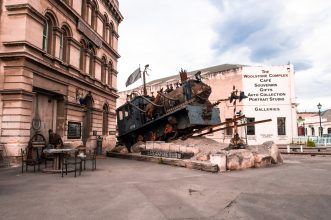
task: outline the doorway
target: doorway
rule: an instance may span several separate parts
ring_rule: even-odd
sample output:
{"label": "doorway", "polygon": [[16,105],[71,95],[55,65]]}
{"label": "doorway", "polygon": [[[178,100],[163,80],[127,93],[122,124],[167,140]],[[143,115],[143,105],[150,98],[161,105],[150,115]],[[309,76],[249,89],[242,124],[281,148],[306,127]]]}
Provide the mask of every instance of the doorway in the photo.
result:
{"label": "doorway", "polygon": [[37,122],[37,126],[32,126],[31,136],[37,132],[41,134],[49,141],[49,129],[51,129],[55,132],[57,132],[58,124],[58,109],[62,104],[63,100],[62,95],[55,94],[42,91],[35,89],[36,94],[33,100],[33,109],[32,113],[33,125]]}

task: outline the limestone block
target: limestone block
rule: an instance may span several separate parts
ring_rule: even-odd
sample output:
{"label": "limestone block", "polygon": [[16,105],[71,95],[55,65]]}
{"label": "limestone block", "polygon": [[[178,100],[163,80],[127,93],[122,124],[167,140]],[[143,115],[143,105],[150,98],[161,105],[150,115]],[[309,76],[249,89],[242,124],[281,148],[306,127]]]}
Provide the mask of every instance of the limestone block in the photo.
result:
{"label": "limestone block", "polygon": [[180,145],[179,148],[179,152],[184,153],[188,152],[187,151],[187,147],[182,145]]}
{"label": "limestone block", "polygon": [[170,143],[163,143],[161,144],[160,145],[160,149],[158,150],[169,152],[170,150]]}
{"label": "limestone block", "polygon": [[199,152],[195,157],[196,160],[201,161],[209,161],[210,157],[210,152]]}
{"label": "limestone block", "polygon": [[227,169],[232,170],[237,170],[250,168],[254,166],[255,160],[253,153],[251,151],[244,149],[240,149],[238,150],[231,150],[228,152],[227,159]]}
{"label": "limestone block", "polygon": [[189,160],[186,164],[186,168],[193,169],[201,170],[202,168],[202,167],[201,163],[194,162],[190,161]]}
{"label": "limestone block", "polygon": [[219,173],[220,172],[224,172],[226,171],[226,167],[227,163],[226,164],[227,158],[225,153],[218,153],[216,154],[211,154],[210,157],[210,162],[213,164],[218,166]]}
{"label": "limestone block", "polygon": [[154,141],[153,144],[153,149],[156,150],[162,150],[162,145],[166,143],[163,141]]}
{"label": "limestone block", "polygon": [[199,153],[200,151],[198,147],[189,146],[187,147],[186,148],[186,152],[190,153],[194,153],[195,155]]}
{"label": "limestone block", "polygon": [[128,149],[124,146],[120,146],[122,145],[118,146],[113,149],[112,148],[112,152],[126,154],[128,153]]}
{"label": "limestone block", "polygon": [[153,150],[153,141],[147,141],[146,144],[146,150]]}
{"label": "limestone block", "polygon": [[127,148],[125,148],[127,147],[123,148],[118,152],[124,154],[125,154],[129,153]]}
{"label": "limestone block", "polygon": [[141,151],[146,149],[146,144],[143,142],[138,142],[131,147],[131,152],[136,153],[140,153]]}
{"label": "limestone block", "polygon": [[180,145],[174,144],[170,144],[170,151],[173,152],[179,152],[180,150]]}
{"label": "limestone block", "polygon": [[271,162],[275,164],[281,164],[283,163],[283,159],[277,145],[275,144],[273,144],[270,149],[270,154],[272,159]]}
{"label": "limestone block", "polygon": [[207,163],[202,163],[201,166],[201,170],[209,172],[218,172],[218,166],[216,165],[211,164]]}
{"label": "limestone block", "polygon": [[254,158],[255,162],[254,167],[258,168],[262,167],[266,167],[271,165],[272,158],[271,156],[267,154],[263,154],[253,153],[254,154]]}

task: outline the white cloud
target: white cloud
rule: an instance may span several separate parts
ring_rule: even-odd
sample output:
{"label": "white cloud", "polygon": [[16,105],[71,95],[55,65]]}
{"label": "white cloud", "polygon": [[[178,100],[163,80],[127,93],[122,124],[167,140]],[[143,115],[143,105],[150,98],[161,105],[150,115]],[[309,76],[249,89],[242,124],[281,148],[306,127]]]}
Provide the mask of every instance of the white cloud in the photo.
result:
{"label": "white cloud", "polygon": [[120,7],[125,19],[120,26],[120,53],[122,57],[119,63],[119,90],[125,89],[124,84],[127,77],[139,64],[144,65],[149,63],[152,70],[150,80],[167,76],[176,73],[181,67],[190,70],[226,63],[247,64],[284,64],[290,61],[294,63],[296,70],[296,93],[299,104],[299,110],[316,110],[316,105],[319,101],[326,108],[331,108],[331,65],[329,60],[331,56],[331,46],[330,42],[331,32],[331,2],[323,0],[277,0],[273,1],[257,0],[242,1],[238,0],[164,0],[160,1],[150,0],[133,1],[121,0]]}
{"label": "white cloud", "polygon": [[182,1],[166,0],[159,1],[151,0],[132,1],[126,0],[122,0],[120,6],[125,18],[120,27],[120,33],[119,50],[122,57],[119,62],[119,68],[120,76],[118,81],[119,89],[125,89],[124,84],[127,77],[139,64],[144,65],[148,63],[152,70],[149,80],[155,79],[176,73],[180,68],[193,69],[211,65],[210,61],[213,59],[213,52],[210,48],[210,44],[215,40],[216,34],[213,30],[212,24],[218,19],[219,14],[217,10],[205,0],[180,0]]}

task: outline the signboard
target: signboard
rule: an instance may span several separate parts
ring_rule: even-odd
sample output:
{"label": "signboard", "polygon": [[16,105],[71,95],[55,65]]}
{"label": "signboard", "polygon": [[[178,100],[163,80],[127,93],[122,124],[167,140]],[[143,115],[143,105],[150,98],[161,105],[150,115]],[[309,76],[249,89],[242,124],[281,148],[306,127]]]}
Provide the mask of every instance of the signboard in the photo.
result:
{"label": "signboard", "polygon": [[[255,126],[255,132],[254,139],[249,139],[249,144],[261,144],[266,141],[273,141],[279,144],[288,144],[296,131],[295,127],[296,121],[295,109],[292,104],[295,100],[294,82],[293,75],[293,70],[291,65],[283,65],[279,66],[249,66],[243,68],[242,77],[243,86],[242,89],[249,98],[243,100],[243,112],[248,117],[254,118],[256,120],[272,119],[272,121]],[[279,118],[284,118],[285,120],[283,127],[284,132],[277,132],[281,125],[278,121]]]}
{"label": "signboard", "polygon": [[184,159],[188,159],[194,156],[194,154],[193,153],[189,153],[173,152],[164,151],[150,150],[144,150],[140,152],[143,155],[157,157],[171,158]]}
{"label": "signboard", "polygon": [[81,137],[81,123],[77,122],[70,122],[69,120],[68,125],[68,134],[67,132],[68,139],[80,139]]}
{"label": "signboard", "polygon": [[85,36],[100,48],[102,47],[102,40],[96,33],[91,30],[91,27],[87,26],[83,21],[79,20],[77,25],[77,29],[82,32]]}
{"label": "signboard", "polygon": [[282,69],[282,71],[268,70],[263,70],[257,71],[253,69],[247,71],[253,71],[243,74],[243,78],[245,91],[248,97],[245,101],[245,104],[253,106],[255,105],[254,110],[256,112],[278,112],[281,110],[280,105],[289,104],[290,102],[290,78],[289,73]]}

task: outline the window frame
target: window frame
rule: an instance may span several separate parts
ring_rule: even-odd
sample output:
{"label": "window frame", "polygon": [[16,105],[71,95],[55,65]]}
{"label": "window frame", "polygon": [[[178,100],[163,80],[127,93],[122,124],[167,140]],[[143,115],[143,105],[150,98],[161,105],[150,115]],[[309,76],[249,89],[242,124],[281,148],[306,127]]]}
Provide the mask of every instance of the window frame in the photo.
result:
{"label": "window frame", "polygon": [[[256,131],[254,123],[253,125],[247,125],[246,128],[247,126],[246,134],[252,136],[256,135]],[[247,123],[254,122],[255,122],[255,118],[253,117],[248,117],[246,118],[247,122]],[[252,131],[252,133],[249,132]],[[250,130],[251,129],[253,130]]]}
{"label": "window frame", "polygon": [[64,42],[64,33],[61,33],[60,35],[59,48],[60,46],[59,51],[59,59],[63,61],[64,61],[63,59],[65,51],[64,50],[64,44],[63,46]]}
{"label": "window frame", "polygon": [[46,21],[44,25],[43,32],[43,37],[42,50],[43,50],[47,52],[48,50],[48,36],[49,32],[48,34],[49,30],[49,19],[50,18],[46,17]]}
{"label": "window frame", "polygon": [[[286,117],[277,117],[277,132],[278,136],[281,136],[286,135]],[[281,120],[284,119],[284,121]]]}
{"label": "window frame", "polygon": [[[233,128],[226,128],[225,131],[225,135],[228,136],[232,136],[233,134]],[[230,126],[231,123],[233,123],[232,120],[232,118],[227,118],[225,119],[226,125],[226,126]]]}

